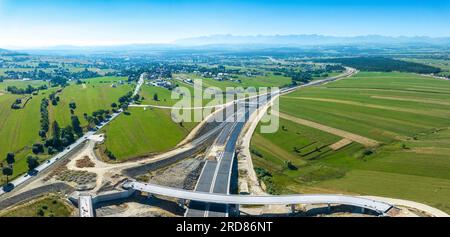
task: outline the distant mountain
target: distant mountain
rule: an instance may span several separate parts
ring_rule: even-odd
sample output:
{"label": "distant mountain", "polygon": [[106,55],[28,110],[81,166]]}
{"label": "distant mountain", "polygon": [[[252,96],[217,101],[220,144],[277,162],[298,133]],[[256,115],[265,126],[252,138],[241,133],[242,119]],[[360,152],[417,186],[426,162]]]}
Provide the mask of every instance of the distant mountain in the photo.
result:
{"label": "distant mountain", "polygon": [[123,54],[144,53],[152,53],[157,52],[161,50],[168,50],[172,49],[176,47],[175,45],[167,44],[126,44],[122,45],[109,45],[87,46],[61,45],[33,48],[19,50],[23,52],[31,54],[56,54],[63,55],[67,54],[71,55],[84,54],[104,54],[119,53]]}
{"label": "distant mountain", "polygon": [[321,45],[356,44],[431,44],[450,45],[450,37],[434,38],[422,36],[412,37],[407,37],[403,36],[397,37],[393,37],[376,35],[372,35],[349,37],[342,37],[318,35],[312,34],[314,35],[266,35],[246,36],[224,35],[216,35],[200,37],[181,39],[173,42],[178,45],[190,46],[211,45],[243,45],[247,44],[295,46]]}
{"label": "distant mountain", "polygon": [[311,46],[325,47],[326,46],[366,46],[370,47],[379,45],[382,46],[398,46],[402,47],[407,46],[442,46],[450,49],[450,37],[435,38],[422,36],[418,37],[393,37],[376,35],[372,35],[349,37],[344,37],[317,35],[263,35],[247,36],[225,35],[213,35],[200,37],[181,39],[169,44],[134,44],[94,46],[82,46],[64,45],[24,49],[17,52],[0,49],[0,54],[45,54],[71,55],[90,54],[107,55],[111,54],[118,55],[143,54],[157,55],[162,53],[173,52],[184,53],[189,54],[193,52],[218,52],[231,51],[276,49],[280,52],[290,52],[295,49]]}
{"label": "distant mountain", "polygon": [[0,48],[0,55],[16,56],[25,55],[27,54],[21,53],[20,53],[13,51]]}

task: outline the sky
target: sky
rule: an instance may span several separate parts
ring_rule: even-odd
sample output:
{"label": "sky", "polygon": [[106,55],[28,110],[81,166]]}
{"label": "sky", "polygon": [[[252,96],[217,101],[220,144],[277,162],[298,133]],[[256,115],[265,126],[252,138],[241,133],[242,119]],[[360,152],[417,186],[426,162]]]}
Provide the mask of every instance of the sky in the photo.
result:
{"label": "sky", "polygon": [[70,45],[84,46],[91,45],[113,45],[137,43],[171,43],[177,39],[220,34],[247,35],[259,35],[316,34],[338,36],[352,36],[373,34],[389,36],[417,36],[450,37],[450,0],[296,0],[243,0],[239,1],[191,0],[41,0],[0,0],[0,48],[19,48]]}

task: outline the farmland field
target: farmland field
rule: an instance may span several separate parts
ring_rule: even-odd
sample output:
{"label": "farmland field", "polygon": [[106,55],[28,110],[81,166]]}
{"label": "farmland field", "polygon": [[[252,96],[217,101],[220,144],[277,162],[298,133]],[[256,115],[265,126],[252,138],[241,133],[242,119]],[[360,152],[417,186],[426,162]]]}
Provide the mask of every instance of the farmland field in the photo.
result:
{"label": "farmland field", "polygon": [[[172,91],[165,88],[149,85],[143,85],[139,94],[145,98],[140,104],[154,105],[165,106],[172,106],[181,100],[181,96],[179,99],[171,99],[172,93],[173,92],[180,94],[184,92],[178,88],[176,88]],[[191,105],[194,106],[194,87],[188,84],[180,82],[177,82],[180,87],[184,87],[190,91],[191,101]],[[205,105],[212,100],[204,98],[200,104]],[[158,100],[155,100],[154,95],[157,94]]]}
{"label": "farmland field", "polygon": [[120,85],[119,84],[114,88],[110,85],[115,84],[121,80],[125,81],[125,78],[115,77],[104,77],[100,78],[97,78],[85,80],[86,84],[77,85],[76,83],[64,88],[64,90],[57,95],[60,97],[60,101],[57,106],[49,106],[51,120],[56,120],[63,127],[71,124],[71,116],[69,104],[72,102],[76,103],[75,115],[79,117],[82,126],[87,126],[87,121],[83,117],[84,113],[90,114],[94,111],[101,109],[111,109],[111,104],[114,102],[118,103],[118,98],[133,90],[133,86],[128,84]]}
{"label": "farmland field", "polygon": [[200,76],[193,74],[178,74],[173,77],[179,77],[183,79],[201,79],[203,82],[203,87],[217,87],[224,90],[227,87],[241,87],[245,88],[250,87],[281,87],[291,83],[291,78],[288,77],[271,75],[265,76],[260,76],[250,77],[240,76],[236,79],[243,81],[240,83],[233,81],[226,80],[222,81],[218,81],[211,78],[204,78]]}
{"label": "farmland field", "polygon": [[119,162],[136,157],[169,150],[174,147],[185,138],[186,135],[195,127],[196,123],[183,123],[183,126],[172,121],[170,115],[170,110],[156,109],[129,108],[130,115],[123,114],[102,129],[105,134],[106,138],[104,146],[114,154]]}
{"label": "farmland field", "polygon": [[0,91],[6,91],[6,88],[9,86],[15,86],[19,88],[24,88],[30,85],[34,87],[37,87],[43,85],[48,85],[48,82],[37,80],[24,81],[22,80],[6,80],[2,82],[0,82]]}
{"label": "farmland field", "polygon": [[[34,143],[42,142],[38,134],[40,129],[40,105],[42,98],[48,97],[50,93],[55,92],[58,88],[51,88],[47,90],[40,91],[38,95],[15,95],[8,93],[0,94],[0,136],[7,138],[0,140],[0,162],[3,162],[8,152],[15,152],[14,174],[9,178],[13,178],[24,173],[28,170],[26,160],[27,155],[34,155],[31,150]],[[86,121],[83,117],[83,113],[88,113],[100,109],[110,109],[111,102],[116,102],[119,97],[124,95],[134,87],[131,85],[121,85],[116,88],[111,88],[111,83],[123,80],[123,78],[107,77],[102,78],[96,78],[87,80],[86,86],[72,84],[64,89],[63,92],[58,94],[60,101],[56,107],[51,105],[48,107],[50,114],[50,122],[56,119],[61,126],[66,126],[71,123],[70,114],[69,103],[73,101],[77,103],[77,108],[74,114],[78,115],[82,125],[86,125]],[[29,81],[7,80],[0,83],[0,88],[5,88],[8,86],[16,86],[23,89],[26,85],[39,86],[47,83],[42,81]],[[24,108],[16,110],[11,109],[11,106],[17,98],[31,97]],[[41,162],[48,158],[48,155],[40,155]],[[6,179],[3,175],[0,180],[0,183],[4,183]]]}
{"label": "farmland field", "polygon": [[419,63],[425,64],[431,66],[437,67],[441,69],[442,71],[440,74],[447,76],[450,76],[450,62],[449,60],[441,59],[425,59],[407,58],[402,58],[402,60]]}
{"label": "farmland field", "polygon": [[[377,147],[367,147],[354,141],[338,150],[333,150],[329,146],[343,138],[323,131],[284,119],[279,122],[284,128],[273,134],[255,134],[252,140],[253,159],[256,167],[262,167],[273,174],[273,190],[280,193],[326,192],[335,193],[350,193],[396,197],[426,203],[450,213],[450,157],[450,82],[406,73],[390,73],[362,72],[351,78],[316,87],[305,88],[284,96],[280,99],[280,112],[292,116],[324,125],[378,141],[381,145]],[[285,160],[290,161],[295,167],[287,167]]]}
{"label": "farmland field", "polygon": [[[40,129],[40,119],[39,114],[41,99],[48,95],[48,91],[43,91],[38,95],[33,97],[28,102],[24,108],[16,110],[11,109],[12,103],[18,98],[24,97],[24,95],[16,95],[8,94],[0,95],[0,136],[6,139],[0,139],[0,162],[3,162],[8,152],[14,152],[16,162],[14,165],[14,173],[12,177],[13,178],[27,171],[26,156],[31,155],[31,146],[35,143],[41,141],[38,133]],[[6,182],[6,178],[2,176],[0,183]],[[44,159],[46,157],[40,157]]]}

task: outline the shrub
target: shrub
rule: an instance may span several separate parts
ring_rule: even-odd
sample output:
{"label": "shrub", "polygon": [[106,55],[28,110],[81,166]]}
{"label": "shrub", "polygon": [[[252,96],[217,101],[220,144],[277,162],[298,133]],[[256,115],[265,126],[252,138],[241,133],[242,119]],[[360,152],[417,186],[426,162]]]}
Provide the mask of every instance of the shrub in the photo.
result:
{"label": "shrub", "polygon": [[251,149],[251,153],[261,158],[263,158],[263,156],[260,152],[255,149]]}

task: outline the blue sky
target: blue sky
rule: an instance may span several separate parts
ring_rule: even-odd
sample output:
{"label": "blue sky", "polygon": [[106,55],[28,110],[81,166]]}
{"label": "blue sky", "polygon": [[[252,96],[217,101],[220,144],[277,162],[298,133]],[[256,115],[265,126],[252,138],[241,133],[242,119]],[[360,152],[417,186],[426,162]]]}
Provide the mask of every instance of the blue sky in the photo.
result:
{"label": "blue sky", "polygon": [[137,43],[168,43],[181,38],[218,34],[252,35],[295,34],[317,34],[343,36],[374,34],[393,36],[403,35],[408,36],[422,35],[436,37],[450,36],[450,1],[446,0],[340,0],[293,1],[283,0],[200,1],[190,0],[171,1],[119,0],[0,0],[0,47],[29,47],[55,45],[103,45]]}

